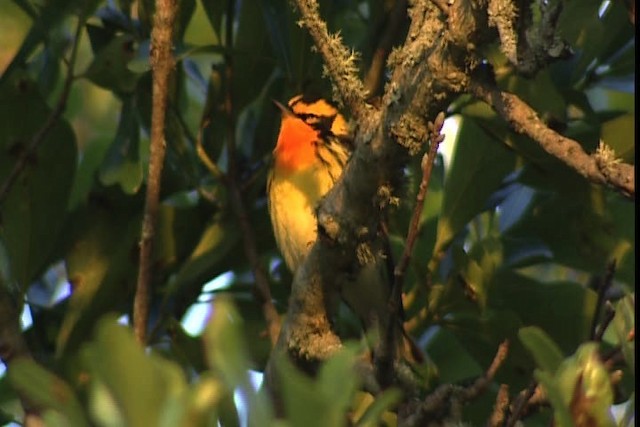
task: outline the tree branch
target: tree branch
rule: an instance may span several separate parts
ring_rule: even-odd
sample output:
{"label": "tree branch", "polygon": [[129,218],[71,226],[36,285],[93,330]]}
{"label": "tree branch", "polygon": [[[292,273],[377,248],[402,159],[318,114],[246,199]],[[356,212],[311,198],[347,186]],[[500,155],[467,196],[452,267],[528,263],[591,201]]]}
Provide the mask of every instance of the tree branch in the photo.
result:
{"label": "tree branch", "polygon": [[494,85],[474,79],[469,87],[474,95],[488,103],[502,118],[506,120],[515,132],[528,136],[540,145],[544,150],[593,183],[610,186],[614,188],[629,198],[635,198],[634,166],[619,162],[603,144],[594,155],[587,154],[578,142],[563,136],[551,129],[542,121],[534,110],[517,96],[513,94],[501,91]]}
{"label": "tree branch", "polygon": [[[487,12],[488,10],[489,25],[498,29],[501,51],[521,75],[528,76],[533,76],[544,66],[569,54],[569,47],[559,36],[557,30],[558,19],[562,10],[562,2],[540,2],[533,5],[526,4],[518,10],[514,0],[489,0]],[[538,18],[534,20],[530,8],[537,7]]]}
{"label": "tree branch", "polygon": [[164,132],[168,93],[169,80],[175,65],[172,48],[174,25],[178,7],[176,0],[156,0],[154,22],[151,37],[151,54],[150,58],[153,77],[151,138],[149,166],[143,219],[140,242],[139,269],[134,303],[133,320],[136,339],[140,344],[144,345],[146,338],[150,299],[150,284],[152,272],[152,247],[159,208],[160,183],[166,148],[165,136]]}
{"label": "tree branch", "polygon": [[504,341],[499,347],[490,366],[484,374],[468,387],[457,386],[450,384],[444,384],[438,388],[426,397],[419,407],[415,408],[399,425],[406,427],[419,426],[425,425],[426,420],[430,421],[446,419],[453,417],[453,421],[457,421],[456,408],[463,403],[468,402],[474,399],[484,392],[495,376],[496,372],[504,362],[508,354],[509,345],[508,341]]}
{"label": "tree branch", "polygon": [[493,411],[491,416],[487,424],[488,427],[499,427],[504,425],[505,415],[508,408],[509,400],[509,394],[508,392],[509,388],[507,384],[501,384],[496,399]]}
{"label": "tree branch", "polygon": [[330,76],[335,86],[334,95],[348,107],[356,121],[365,113],[366,109],[365,99],[367,98],[367,91],[358,76],[357,54],[344,46],[339,34],[333,35],[329,34],[326,24],[319,15],[319,7],[316,0],[295,0],[301,15],[301,19],[298,24],[307,28],[314,41],[315,46],[322,56],[324,61],[325,73]]}
{"label": "tree branch", "polygon": [[[393,281],[389,304],[389,320],[385,337],[381,344],[378,359],[383,362],[378,365],[384,367],[393,367],[392,360],[399,356],[394,354],[399,337],[397,337],[398,331],[397,325],[401,323],[402,292],[405,272],[408,266],[419,231],[419,223],[423,210],[432,170],[440,143],[444,140],[444,136],[441,132],[445,117],[444,112],[440,112],[434,121],[428,123],[430,144],[428,152],[424,154],[421,164],[422,176],[405,243],[402,255],[398,263],[393,270]],[[392,372],[382,372],[379,376],[387,379],[383,382],[393,384],[390,380]]]}

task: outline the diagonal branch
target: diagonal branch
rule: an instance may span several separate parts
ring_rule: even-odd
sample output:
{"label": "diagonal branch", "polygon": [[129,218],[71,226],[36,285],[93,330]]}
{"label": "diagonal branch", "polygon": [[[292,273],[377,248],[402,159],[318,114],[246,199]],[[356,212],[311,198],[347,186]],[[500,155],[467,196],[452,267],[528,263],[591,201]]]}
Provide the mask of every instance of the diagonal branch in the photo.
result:
{"label": "diagonal branch", "polygon": [[327,26],[320,16],[318,2],[314,0],[296,0],[296,4],[301,14],[301,19],[298,24],[307,28],[314,41],[315,46],[323,57],[326,72],[331,78],[337,90],[335,91],[339,98],[349,109],[356,120],[365,113],[365,101],[367,94],[365,87],[358,76],[358,68],[356,64],[357,55],[343,44],[339,34],[333,35],[329,34]]}
{"label": "diagonal branch", "polygon": [[610,186],[614,188],[629,198],[635,198],[634,166],[616,161],[603,144],[600,150],[592,155],[587,154],[578,142],[559,134],[550,128],[542,121],[534,110],[517,96],[511,93],[500,91],[495,85],[477,80],[472,80],[470,88],[474,95],[488,103],[502,118],[506,120],[515,132],[528,136],[540,145],[545,151],[558,159],[579,174],[593,183]]}

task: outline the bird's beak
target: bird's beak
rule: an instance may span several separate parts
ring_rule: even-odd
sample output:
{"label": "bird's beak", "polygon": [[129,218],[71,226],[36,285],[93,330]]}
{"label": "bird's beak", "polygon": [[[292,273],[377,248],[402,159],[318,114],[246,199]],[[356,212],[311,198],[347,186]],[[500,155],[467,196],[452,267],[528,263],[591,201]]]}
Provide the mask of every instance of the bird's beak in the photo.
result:
{"label": "bird's beak", "polygon": [[286,106],[279,102],[279,101],[272,99],[272,101],[281,111],[284,117],[285,116],[293,116],[293,112]]}

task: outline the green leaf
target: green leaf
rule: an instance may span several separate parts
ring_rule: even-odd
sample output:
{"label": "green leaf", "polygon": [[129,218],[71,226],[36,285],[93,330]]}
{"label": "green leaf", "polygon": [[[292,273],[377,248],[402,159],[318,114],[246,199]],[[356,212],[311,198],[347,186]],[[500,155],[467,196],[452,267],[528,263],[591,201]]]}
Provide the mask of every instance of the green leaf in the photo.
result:
{"label": "green leaf", "polygon": [[[345,425],[346,418],[344,412],[337,410],[333,406],[333,402],[324,395],[318,391],[318,387],[313,380],[301,372],[288,360],[283,355],[276,364],[281,384],[286,416],[287,420],[294,426],[302,425],[312,427],[319,427],[328,425],[337,426]],[[317,416],[322,413],[322,417]]]}
{"label": "green leaf", "polygon": [[426,350],[436,366],[438,370],[438,380],[444,383],[458,383],[478,376],[483,373],[483,369],[475,358],[474,359],[455,334],[447,328],[438,328],[428,343]]}
{"label": "green leaf", "polygon": [[225,84],[232,83],[235,110],[239,111],[252,101],[261,90],[272,73],[274,65],[271,59],[272,53],[262,11],[252,3],[242,1],[237,16],[238,21],[234,47],[234,52],[241,52],[249,54],[234,55],[234,70],[235,74],[232,82],[225,82]]}
{"label": "green leaf", "polygon": [[614,149],[616,157],[628,163],[635,164],[635,113],[629,113],[606,122],[602,124],[602,140],[609,146]]}
{"label": "green leaf", "polygon": [[450,168],[445,178],[442,212],[439,220],[434,255],[444,250],[458,232],[464,227],[466,223],[483,210],[486,202],[491,194],[498,189],[505,176],[513,170],[515,165],[515,157],[504,145],[490,137],[471,119],[465,119],[460,120],[459,128],[455,150]]}
{"label": "green leaf", "polygon": [[209,366],[221,377],[228,390],[239,390],[247,400],[249,426],[267,425],[272,417],[270,407],[267,403],[265,394],[255,392],[248,378],[248,370],[251,366],[242,333],[243,322],[230,300],[221,295],[214,300],[211,318],[204,332],[203,337]]}
{"label": "green leaf", "polygon": [[520,318],[522,325],[537,326],[546,332],[561,349],[564,354],[572,352],[581,343],[588,339],[597,301],[597,295],[593,290],[587,289],[582,284],[568,281],[554,281],[546,283],[539,278],[549,268],[541,264],[538,269],[533,271],[531,277],[527,277],[522,274],[511,271],[499,271],[494,278],[489,299],[489,305],[497,309],[508,310],[514,313]]}
{"label": "green leaf", "polygon": [[131,35],[123,34],[115,37],[101,50],[98,52],[84,74],[87,78],[97,85],[106,89],[113,91],[118,94],[128,94],[133,92],[137,84],[140,74],[134,73],[128,68],[128,64],[135,56],[137,51],[134,38]]}
{"label": "green leaf", "polygon": [[220,8],[224,5],[224,2],[219,2],[197,1],[195,4],[195,9],[185,30],[184,37],[185,44],[192,45],[218,45],[219,41],[218,34],[219,28],[215,29],[211,26],[211,22],[208,18],[207,10],[211,9],[214,14],[213,9]]}
{"label": "green leaf", "polygon": [[[597,343],[585,343],[579,347],[574,356],[564,361],[558,377],[558,380],[565,396],[571,395],[570,408],[576,425],[585,425],[587,419],[600,427],[613,427],[613,420],[610,411],[613,400],[613,392],[610,381],[610,374],[602,362],[599,353]],[[574,370],[578,371],[578,377],[574,375]]]}
{"label": "green leaf", "polygon": [[60,356],[74,350],[91,332],[97,319],[105,312],[121,308],[121,304],[128,299],[130,290],[134,285],[136,265],[130,254],[135,253],[140,230],[141,204],[117,204],[103,199],[100,203],[94,203],[76,213],[76,220],[72,221],[74,228],[69,231],[72,238],[71,248],[65,257],[68,276],[74,287],[74,291],[70,298],[56,341],[56,354]]}
{"label": "green leaf", "polygon": [[575,427],[569,410],[568,405],[565,401],[563,394],[556,382],[552,373],[545,371],[536,370],[534,373],[536,380],[541,384],[545,391],[549,401],[553,407],[554,411],[554,419],[556,427]]}
{"label": "green leaf", "polygon": [[167,295],[173,295],[185,292],[185,289],[197,286],[199,290],[203,281],[211,278],[228,271],[228,266],[224,265],[220,265],[220,260],[224,258],[236,245],[240,237],[237,229],[230,226],[228,222],[222,218],[217,218],[206,227],[201,236],[199,241],[192,251],[187,260],[183,262],[181,267],[172,280],[167,291]]}
{"label": "green leaf", "polygon": [[140,158],[140,145],[139,122],[137,117],[134,97],[126,97],[123,102],[119,126],[114,140],[106,154],[100,169],[100,179],[102,183],[106,185],[119,184],[123,191],[127,194],[134,194],[140,189],[143,179],[142,164]]}
{"label": "green leaf", "polygon": [[518,335],[521,341],[531,354],[535,360],[539,368],[549,374],[554,375],[557,371],[564,358],[562,352],[546,333],[538,327],[532,326],[520,328]]}
{"label": "green leaf", "polygon": [[130,330],[117,323],[115,317],[108,316],[100,320],[96,329],[95,342],[88,348],[87,359],[92,371],[105,386],[116,402],[126,424],[131,427],[155,425],[159,425],[161,413],[169,401],[182,393],[186,388],[186,381],[179,367],[152,354],[147,356],[144,351],[135,341]]}
{"label": "green leaf", "polygon": [[[57,425],[89,426],[81,405],[70,386],[64,381],[48,371],[31,359],[17,359],[12,361],[8,373],[12,385],[31,402],[42,409],[52,410],[57,413]],[[59,421],[64,421],[61,425]]]}
{"label": "green leaf", "polygon": [[635,300],[633,295],[627,295],[615,304],[615,315],[612,326],[614,330],[626,362],[633,376],[635,374],[635,342],[634,338],[635,328]]}
{"label": "green leaf", "polygon": [[355,425],[358,427],[374,427],[380,425],[380,420],[382,420],[385,415],[389,411],[401,401],[402,393],[399,389],[391,388],[384,391],[376,397],[374,401],[367,408],[364,414],[360,417]]}
{"label": "green leaf", "polygon": [[216,425],[216,408],[223,395],[223,385],[209,374],[204,374],[184,393],[177,399],[173,399],[169,401],[167,406],[163,409],[159,427],[172,427],[176,426],[201,427]]}
{"label": "green leaf", "polygon": [[323,363],[320,369],[317,382],[318,384],[318,391],[323,394],[326,398],[333,399],[334,408],[337,412],[344,411],[349,407],[353,395],[359,385],[359,378],[354,374],[357,360],[357,356],[361,349],[357,344],[352,345],[346,345],[336,354]]}
{"label": "green leaf", "polygon": [[215,38],[211,43],[219,42],[221,39],[221,34],[222,18],[225,10],[225,6],[227,3],[220,1],[216,1],[212,2],[210,1],[200,0],[208,19],[214,32]]}
{"label": "green leaf", "polygon": [[[76,144],[74,132],[66,121],[59,118],[48,131],[35,152],[28,157],[26,163],[0,206],[0,215],[2,222],[0,234],[10,258],[11,276],[24,289],[43,271],[55,255],[57,240],[67,213],[67,205],[76,167]],[[50,110],[34,83],[21,74],[0,85],[0,149],[0,182],[4,183],[15,168],[17,160],[27,148],[39,130],[43,129],[50,115]]]}

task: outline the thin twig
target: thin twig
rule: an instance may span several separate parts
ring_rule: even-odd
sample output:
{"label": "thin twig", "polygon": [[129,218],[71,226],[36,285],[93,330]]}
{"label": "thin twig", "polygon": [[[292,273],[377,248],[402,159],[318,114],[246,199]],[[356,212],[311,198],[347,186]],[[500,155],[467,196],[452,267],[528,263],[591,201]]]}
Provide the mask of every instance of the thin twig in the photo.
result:
{"label": "thin twig", "polygon": [[197,137],[196,142],[196,151],[198,156],[200,160],[211,174],[214,178],[224,183],[228,182],[227,181],[227,177],[224,173],[218,166],[209,156],[206,152],[203,146],[202,141],[202,136],[203,132],[209,125],[209,119],[203,118]]}
{"label": "thin twig", "polygon": [[0,206],[4,202],[14,184],[38,148],[45,140],[49,133],[54,127],[65,110],[74,78],[74,68],[77,56],[79,43],[85,20],[79,19],[75,33],[66,76],[61,94],[54,108],[49,115],[45,123],[33,136],[30,141],[22,151],[15,163],[13,168],[5,180],[0,188]]}
{"label": "thin twig", "polygon": [[421,163],[422,173],[422,178],[416,198],[416,203],[412,215],[403,252],[401,257],[394,270],[394,283],[393,287],[392,298],[400,298],[403,286],[404,274],[408,266],[419,230],[419,223],[423,210],[429,183],[433,166],[439,145],[444,139],[444,135],[440,133],[444,124],[445,114],[441,111],[437,116],[434,123],[429,123],[428,127],[430,131],[430,142],[429,151],[424,155]]}
{"label": "thin twig", "polygon": [[[261,305],[267,326],[267,330],[272,346],[276,343],[280,329],[280,317],[275,307],[270,290],[268,278],[264,268],[260,261],[254,238],[255,234],[245,207],[242,195],[240,176],[238,172],[237,155],[235,136],[236,121],[234,111],[232,85],[233,87],[233,56],[228,53],[225,56],[225,68],[226,88],[224,102],[225,110],[227,114],[227,130],[226,135],[229,164],[229,170],[226,176],[220,172],[214,162],[210,160],[200,145],[198,150],[201,157],[200,150],[205,154],[204,158],[209,160],[207,166],[214,175],[218,175],[228,187],[230,193],[232,205],[241,227],[245,254],[248,259],[254,276],[256,285],[254,295]],[[235,13],[235,0],[228,0],[227,7],[227,23],[225,37],[227,52],[232,51],[233,41],[233,25]]]}
{"label": "thin twig", "polygon": [[470,85],[471,92],[477,97],[485,101],[504,119],[508,122],[515,132],[528,136],[541,146],[546,152],[555,157],[579,174],[593,183],[611,186],[629,198],[635,198],[635,179],[634,175],[635,167],[629,164],[622,163],[613,159],[605,164],[595,155],[590,155],[585,152],[579,142],[561,135],[550,128],[541,120],[535,111],[515,94],[500,91],[495,84],[473,79]]}
{"label": "thin twig", "polygon": [[420,407],[415,409],[412,414],[405,419],[402,424],[404,426],[418,426],[425,425],[426,420],[432,421],[446,418],[449,415],[461,404],[473,400],[483,392],[492,381],[495,375],[506,359],[509,348],[509,342],[506,340],[501,343],[488,370],[470,386],[466,388],[450,384],[443,384],[426,397],[424,401]]}
{"label": "thin twig", "polygon": [[616,268],[616,262],[614,258],[608,265],[605,275],[597,280],[597,299],[590,330],[590,339],[595,340],[598,331],[598,327],[602,310],[605,305],[607,292],[611,288]]}
{"label": "thin twig", "polygon": [[421,164],[422,172],[422,177],[408,231],[403,253],[393,272],[393,281],[389,305],[389,318],[385,338],[378,351],[376,365],[380,371],[378,375],[382,386],[391,385],[393,363],[390,362],[397,357],[395,352],[399,338],[397,325],[402,321],[401,317],[403,279],[419,232],[419,224],[423,209],[433,166],[439,145],[445,137],[441,132],[445,116],[441,111],[437,116],[434,123],[430,122],[428,126],[430,133],[429,137],[430,143],[428,152],[424,154]]}
{"label": "thin twig", "polygon": [[484,391],[494,378],[498,370],[504,362],[508,354],[509,346],[508,340],[504,340],[500,345],[489,368],[487,370],[484,375],[477,379],[472,386],[467,388],[463,396],[465,401],[469,401],[477,397]]}
{"label": "thin twig", "polygon": [[594,332],[592,339],[597,342],[601,342],[605,332],[611,322],[614,318],[616,313],[615,310],[608,300],[605,304],[604,313],[602,316],[602,320]]}
{"label": "thin twig", "polygon": [[161,182],[161,175],[164,162],[166,147],[164,132],[168,92],[169,79],[175,65],[172,49],[173,30],[178,7],[176,0],[156,0],[154,22],[151,37],[151,55],[150,59],[153,76],[151,139],[149,164],[143,222],[141,230],[138,278],[134,300],[133,317],[135,338],[142,346],[146,341],[147,326],[149,313],[152,260],[152,246],[160,203],[159,199]]}
{"label": "thin twig", "polygon": [[538,387],[537,381],[533,380],[525,390],[519,394],[518,400],[512,405],[513,409],[506,422],[505,427],[513,427],[522,415],[528,403],[536,391]]}

